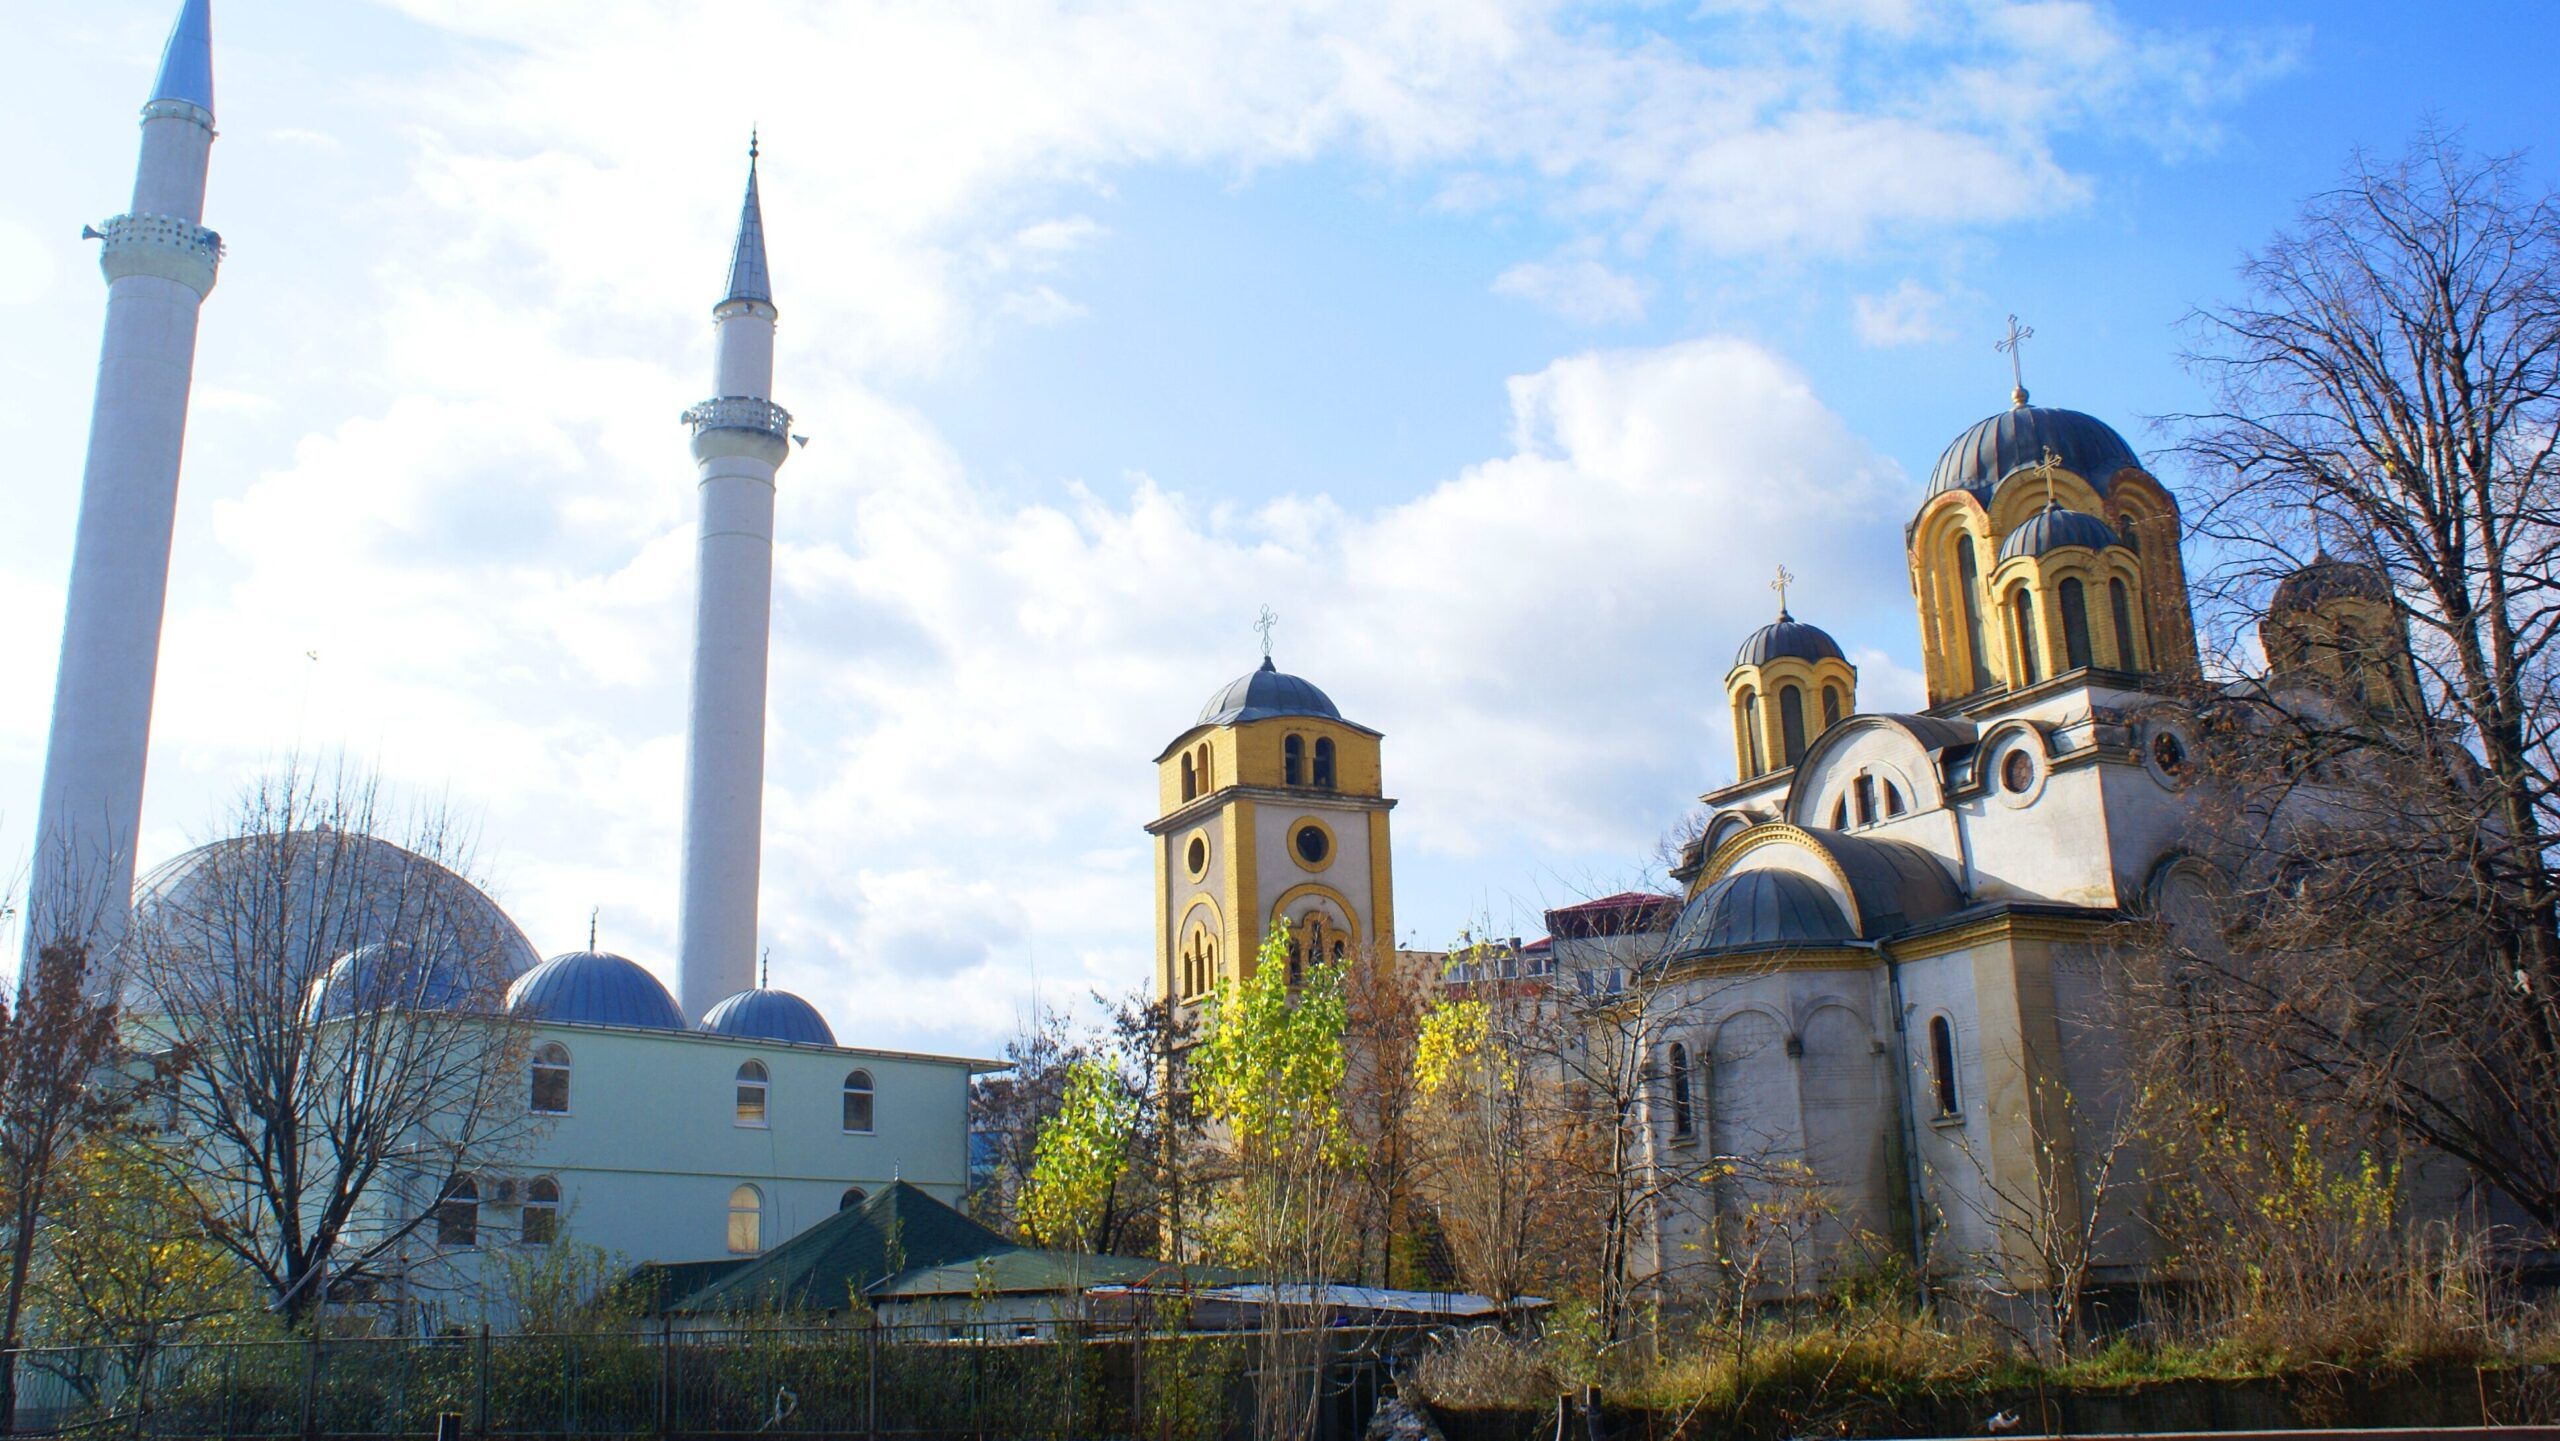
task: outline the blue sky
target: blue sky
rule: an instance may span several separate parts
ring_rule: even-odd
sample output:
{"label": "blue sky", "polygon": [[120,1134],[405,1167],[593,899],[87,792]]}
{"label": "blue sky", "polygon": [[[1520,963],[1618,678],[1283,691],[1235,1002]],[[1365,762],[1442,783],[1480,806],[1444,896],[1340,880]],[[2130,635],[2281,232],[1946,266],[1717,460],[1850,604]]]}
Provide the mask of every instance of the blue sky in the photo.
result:
{"label": "blue sky", "polygon": [[[2393,151],[2430,115],[2501,151],[2553,133],[2548,7],[1847,0],[1587,7],[1498,0],[1252,6],[434,0],[322,5],[215,0],[219,142],[207,216],[233,249],[204,319],[145,828],[155,855],[207,833],[238,782],[290,746],[346,748],[479,821],[482,871],[544,952],[571,946],[598,905],[606,941],[669,973],[692,473],[673,414],[708,386],[709,326],[750,123],[763,125],[783,401],[816,440],[784,470],[765,927],[776,974],[865,1043],[992,1047],[1029,1001],[1140,985],[1148,962],[1147,761],[1254,652],[1253,614],[1280,610],[1279,657],[1387,735],[1402,938],[1436,944],[1469,923],[1534,933],[1538,907],[1641,879],[1655,839],[1731,768],[1718,682],[1780,559],[1801,576],[1795,606],[1851,648],[1870,707],[1917,698],[1899,528],[1940,445],[2007,397],[2001,318],[2029,321],[2028,385],[2158,447],[2146,419],[2194,404],[2176,324],[2358,146]],[[77,228],[123,208],[139,104],[174,4],[100,1],[1,10],[0,420],[14,444],[0,536],[1,665],[0,860],[16,865],[31,821],[102,294]]]}

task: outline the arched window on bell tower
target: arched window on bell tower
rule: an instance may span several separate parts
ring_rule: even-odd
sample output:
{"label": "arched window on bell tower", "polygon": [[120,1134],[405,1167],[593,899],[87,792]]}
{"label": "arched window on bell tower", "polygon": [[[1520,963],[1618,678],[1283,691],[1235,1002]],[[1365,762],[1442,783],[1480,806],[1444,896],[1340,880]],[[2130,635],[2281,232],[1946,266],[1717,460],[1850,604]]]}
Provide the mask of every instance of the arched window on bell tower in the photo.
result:
{"label": "arched window on bell tower", "polygon": [[1978,692],[1988,689],[1994,684],[1988,661],[1988,642],[1982,616],[1980,571],[1973,539],[1969,535],[1958,538],[1956,548],[1959,590],[1970,655],[1973,689]]}
{"label": "arched window on bell tower", "polygon": [[2058,586],[2058,601],[2065,640],[2067,665],[2072,669],[2086,668],[2094,663],[2084,585],[2077,577],[2065,577]]}
{"label": "arched window on bell tower", "polygon": [[1285,785],[1296,786],[1304,784],[1305,760],[1305,743],[1303,737],[1291,733],[1283,740],[1283,780]]}
{"label": "arched window on bell tower", "polygon": [[1785,765],[1792,768],[1802,760],[1806,743],[1806,733],[1802,692],[1799,686],[1788,684],[1779,687],[1778,701]]}
{"label": "arched window on bell tower", "polygon": [[2031,686],[2040,682],[2042,676],[2032,595],[2023,584],[2012,591],[2010,601],[2018,658],[2020,686]]}
{"label": "arched window on bell tower", "polygon": [[1318,738],[1314,744],[1313,755],[1312,784],[1319,789],[1333,789],[1336,785],[1336,751],[1334,742],[1329,738]]}
{"label": "arched window on bell tower", "polygon": [[1187,802],[1196,799],[1200,792],[1199,780],[1194,755],[1187,754],[1182,758],[1180,767],[1182,799]]}

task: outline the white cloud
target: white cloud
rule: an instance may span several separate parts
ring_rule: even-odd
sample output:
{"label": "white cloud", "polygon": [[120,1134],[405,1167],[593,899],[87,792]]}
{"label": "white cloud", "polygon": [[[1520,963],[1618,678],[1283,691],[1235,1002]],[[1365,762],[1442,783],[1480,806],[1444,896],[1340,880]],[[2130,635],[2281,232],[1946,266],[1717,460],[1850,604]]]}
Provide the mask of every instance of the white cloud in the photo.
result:
{"label": "white cloud", "polygon": [[1645,288],[1640,280],[1613,270],[1596,260],[1581,258],[1543,262],[1525,262],[1512,266],[1497,277],[1491,286],[1496,293],[1528,301],[1579,324],[1594,326],[1634,322],[1643,318],[1646,304]]}
{"label": "white cloud", "polygon": [[29,227],[0,217],[0,306],[13,306],[30,302],[45,294],[51,286],[55,269],[51,251]]}
{"label": "white cloud", "polygon": [[1949,333],[1942,315],[1946,298],[1939,292],[1906,277],[1891,292],[1855,296],[1853,304],[1857,333],[1864,345],[1883,348],[1922,344],[1946,338]]}

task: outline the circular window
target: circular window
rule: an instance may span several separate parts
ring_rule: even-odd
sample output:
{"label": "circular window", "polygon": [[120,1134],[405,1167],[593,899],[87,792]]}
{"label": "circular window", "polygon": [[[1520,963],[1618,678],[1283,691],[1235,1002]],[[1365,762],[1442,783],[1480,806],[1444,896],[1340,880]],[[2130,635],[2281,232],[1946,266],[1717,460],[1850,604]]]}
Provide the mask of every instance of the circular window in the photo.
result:
{"label": "circular window", "polygon": [[2033,757],[2023,749],[2012,749],[2003,760],[2001,769],[2002,783],[2009,792],[2022,795],[2033,787],[2037,775]]}
{"label": "circular window", "polygon": [[1313,823],[1305,823],[1297,829],[1293,838],[1293,847],[1299,859],[1307,866],[1322,866],[1329,857],[1332,843],[1330,837],[1322,827]]}
{"label": "circular window", "polygon": [[2170,790],[2183,789],[2195,779],[2195,764],[2192,753],[2192,741],[2183,728],[2172,722],[2155,720],[2143,726],[2136,744],[2135,755],[2157,783]]}
{"label": "circular window", "polygon": [[1208,862],[1208,846],[1205,836],[1196,834],[1190,838],[1185,851],[1185,859],[1190,877],[1196,881],[1205,873]]}
{"label": "circular window", "polygon": [[2183,773],[2187,764],[2186,748],[2176,733],[2164,729],[2153,735],[2150,748],[2153,762],[2163,773],[2175,777]]}

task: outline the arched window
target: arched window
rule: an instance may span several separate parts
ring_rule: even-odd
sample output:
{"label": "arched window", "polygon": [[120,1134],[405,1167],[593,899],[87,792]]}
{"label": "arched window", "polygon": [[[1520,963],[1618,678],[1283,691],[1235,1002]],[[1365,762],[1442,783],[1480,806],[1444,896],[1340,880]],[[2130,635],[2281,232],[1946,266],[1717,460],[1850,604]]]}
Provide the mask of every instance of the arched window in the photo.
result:
{"label": "arched window", "polygon": [[1205,740],[1197,749],[1197,778],[1200,791],[1204,795],[1215,789],[1214,782],[1213,749]]}
{"label": "arched window", "polygon": [[1305,744],[1302,737],[1293,734],[1285,737],[1283,745],[1284,783],[1293,786],[1303,784]]}
{"label": "arched window", "polygon": [[560,1186],[556,1179],[542,1175],[526,1182],[520,1217],[520,1238],[527,1245],[550,1245],[557,1239],[561,1197]]}
{"label": "arched window", "polygon": [[1692,1082],[1689,1055],[1683,1043],[1674,1042],[1669,1049],[1669,1075],[1672,1117],[1672,1135],[1685,1139],[1696,1134],[1692,1100]]}
{"label": "arched window", "polygon": [[1805,729],[1801,688],[1793,684],[1782,685],[1778,698],[1785,765],[1792,767],[1801,761],[1805,746]]}
{"label": "arched window", "polygon": [[842,1129],[849,1133],[871,1133],[874,1129],[874,1107],[875,1093],[872,1077],[868,1071],[858,1069],[848,1074],[843,1084]]}
{"label": "arched window", "polygon": [[1197,769],[1194,756],[1186,752],[1181,762],[1181,784],[1182,800],[1189,801],[1195,799],[1199,793]]}
{"label": "arched window", "polygon": [[1906,812],[1906,805],[1903,795],[1891,781],[1887,780],[1883,783],[1884,813],[1886,817],[1900,816]]}
{"label": "arched window", "polygon": [[2028,590],[2021,585],[2012,592],[2011,610],[2013,615],[2019,659],[2019,681],[2022,686],[2032,686],[2041,680],[2041,663],[2037,648],[2033,600]]}
{"label": "arched window", "polygon": [[2067,665],[2074,670],[2094,664],[2083,582],[2077,578],[2066,578],[2060,583],[2058,599],[2066,644]]}
{"label": "arched window", "polygon": [[762,1197],[758,1188],[750,1184],[740,1184],[729,1196],[727,1219],[727,1249],[731,1254],[753,1255],[761,1252]]}
{"label": "arched window", "polygon": [[2138,529],[2134,518],[2128,513],[2120,513],[2115,519],[2115,529],[2127,548],[2139,555],[2141,548]]}
{"label": "arched window", "polygon": [[850,1210],[862,1204],[867,1198],[867,1192],[859,1186],[845,1190],[840,1199],[839,1210]]}
{"label": "arched window", "polygon": [[1825,729],[1837,724],[1842,717],[1842,693],[1837,685],[1825,685],[1822,692],[1823,722]]}
{"label": "arched window", "polygon": [[1974,691],[1989,689],[1993,683],[1988,664],[1987,643],[1980,602],[1980,579],[1974,543],[1970,536],[1962,536],[1957,541],[1957,568],[1962,607],[1969,647]]}
{"label": "arched window", "polygon": [[2110,579],[2109,584],[2109,600],[2112,624],[2116,643],[2118,668],[2129,671],[2140,670],[2141,664],[2135,643],[2128,588],[2121,579]]}
{"label": "arched window", "polygon": [[735,1100],[735,1125],[746,1127],[763,1127],[767,1125],[767,1107],[769,1084],[767,1069],[760,1061],[750,1060],[740,1066],[736,1073]]}
{"label": "arched window", "polygon": [[1877,817],[1875,781],[1872,775],[1862,773],[1854,779],[1852,788],[1855,802],[1855,821],[1860,828],[1872,825]]}
{"label": "arched window", "polygon": [[470,1248],[477,1245],[477,1226],[480,1196],[475,1177],[459,1175],[449,1179],[441,1193],[435,1211],[436,1242],[439,1247]]}
{"label": "arched window", "polygon": [[1938,1015],[1931,1018],[1929,1029],[1933,1092],[1938,1116],[1951,1117],[1960,1114],[1957,1059],[1951,1023],[1945,1015]]}
{"label": "arched window", "polygon": [[567,1047],[555,1041],[538,1046],[532,1058],[530,1108],[534,1113],[555,1115],[568,1113],[570,1109],[571,1087],[571,1057]]}
{"label": "arched window", "polygon": [[1756,776],[1765,769],[1761,728],[1761,711],[1758,693],[1753,690],[1746,690],[1742,698],[1743,748],[1748,776]]}
{"label": "arched window", "polygon": [[1335,744],[1330,738],[1318,738],[1314,746],[1313,773],[1313,785],[1323,789],[1332,789],[1336,787]]}
{"label": "arched window", "polygon": [[1833,811],[1831,828],[1835,830],[1846,830],[1848,823],[1848,797],[1844,794],[1837,802]]}

